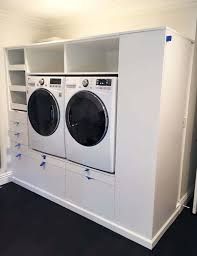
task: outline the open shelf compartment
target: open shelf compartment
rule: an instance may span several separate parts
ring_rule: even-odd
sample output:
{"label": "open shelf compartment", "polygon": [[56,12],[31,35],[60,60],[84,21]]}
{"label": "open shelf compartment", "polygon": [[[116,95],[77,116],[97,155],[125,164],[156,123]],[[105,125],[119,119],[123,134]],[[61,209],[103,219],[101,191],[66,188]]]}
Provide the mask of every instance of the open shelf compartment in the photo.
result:
{"label": "open shelf compartment", "polygon": [[26,84],[25,71],[13,70],[9,70],[9,84],[12,86],[25,86]]}
{"label": "open shelf compartment", "polygon": [[27,72],[30,73],[63,73],[64,71],[64,44],[62,43],[60,44],[54,44],[34,46],[28,47],[26,48],[27,66]]}
{"label": "open shelf compartment", "polygon": [[13,106],[21,105],[24,106],[25,109],[27,104],[26,96],[26,92],[12,91],[10,91],[11,106],[13,109]]}
{"label": "open shelf compartment", "polygon": [[25,65],[24,49],[23,48],[21,49],[8,49],[7,52],[8,65],[11,66],[19,66],[21,67]]}
{"label": "open shelf compartment", "polygon": [[65,44],[65,73],[89,73],[93,72],[98,73],[110,73],[114,72],[114,73],[118,72],[119,48],[119,37],[113,38],[107,38],[88,41],[83,41],[69,42]]}

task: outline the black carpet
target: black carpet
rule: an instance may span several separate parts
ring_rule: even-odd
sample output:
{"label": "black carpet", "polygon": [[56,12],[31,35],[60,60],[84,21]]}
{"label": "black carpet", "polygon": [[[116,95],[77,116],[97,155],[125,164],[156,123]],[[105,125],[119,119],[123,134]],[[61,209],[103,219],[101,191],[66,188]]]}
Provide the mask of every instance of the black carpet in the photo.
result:
{"label": "black carpet", "polygon": [[101,226],[66,209],[25,189],[12,183],[3,186],[0,190],[0,256],[98,256],[154,256],[181,256],[179,255],[197,256],[197,216],[191,215],[191,210],[185,209],[179,217],[163,237],[153,251],[147,249]]}

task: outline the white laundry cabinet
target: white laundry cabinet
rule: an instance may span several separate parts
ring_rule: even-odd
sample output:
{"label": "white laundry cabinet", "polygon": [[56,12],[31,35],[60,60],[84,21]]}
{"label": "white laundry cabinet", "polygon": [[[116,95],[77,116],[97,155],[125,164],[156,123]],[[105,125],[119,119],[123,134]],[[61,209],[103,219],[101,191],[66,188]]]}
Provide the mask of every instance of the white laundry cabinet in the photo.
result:
{"label": "white laundry cabinet", "polygon": [[[193,43],[170,30],[169,29],[122,35],[120,39],[119,76],[118,108],[117,123],[116,166],[116,184],[118,220],[123,226],[155,242],[173,219],[179,207],[179,203],[191,187],[181,195],[180,190],[182,183],[182,175],[187,176],[189,170],[183,168],[183,155],[189,153],[184,151],[185,135],[185,130],[189,128],[192,133],[192,127],[187,126],[187,121],[189,113],[189,101],[195,95],[190,95],[191,74],[193,51]],[[194,109],[194,105],[190,107]]]}
{"label": "white laundry cabinet", "polygon": [[[8,169],[13,172],[11,180],[76,212],[118,233],[149,248],[153,248],[162,235],[179,214],[192,191],[193,186],[192,181],[186,185],[187,177],[193,177],[193,171],[189,166],[189,160],[191,153],[191,136],[193,124],[196,94],[196,84],[191,82],[194,43],[168,28],[157,28],[147,30],[133,31],[83,39],[72,40],[56,43],[41,44],[18,48],[15,52],[13,48],[6,49],[8,75],[9,115],[9,132],[10,142],[8,154]],[[116,133],[116,147],[115,174],[109,174],[92,169],[87,174],[84,166],[70,162],[65,159],[59,159],[33,151],[28,146],[27,119],[26,108],[26,99],[24,94],[24,70],[28,73],[49,73],[71,75],[118,74],[118,87]],[[18,92],[21,96],[17,98],[13,92]],[[12,75],[12,84],[9,83]]]}

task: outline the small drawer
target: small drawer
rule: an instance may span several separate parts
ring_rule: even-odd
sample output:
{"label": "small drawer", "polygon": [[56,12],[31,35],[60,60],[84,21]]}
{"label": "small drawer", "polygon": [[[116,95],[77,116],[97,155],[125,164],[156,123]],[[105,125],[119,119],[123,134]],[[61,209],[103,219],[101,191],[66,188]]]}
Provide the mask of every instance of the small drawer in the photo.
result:
{"label": "small drawer", "polygon": [[97,180],[99,180],[105,183],[113,185],[115,184],[115,176],[116,175],[107,173],[97,170],[81,165],[68,161],[66,161],[66,170],[72,171],[82,175],[85,175],[93,178]]}
{"label": "small drawer", "polygon": [[23,123],[19,121],[9,121],[9,130],[12,131],[18,132],[22,133],[20,132],[25,132],[26,130],[26,134],[28,130],[27,129],[27,124]]}
{"label": "small drawer", "polygon": [[89,175],[82,175],[76,172],[70,171],[66,171],[66,197],[68,201],[72,202],[78,206],[90,211],[94,213],[107,218],[111,220],[114,219],[115,211],[114,186],[88,176]]}
{"label": "small drawer", "polygon": [[27,145],[23,145],[23,144],[17,142],[11,141],[11,143],[10,147],[11,151],[17,153],[28,154],[28,150],[29,150]]}
{"label": "small drawer", "polygon": [[21,132],[9,131],[8,133],[11,141],[18,143],[20,143],[24,145],[28,145],[28,139],[27,132]]}
{"label": "small drawer", "polygon": [[27,124],[27,112],[20,111],[14,110],[10,111],[9,112],[9,121],[18,122],[22,123]]}
{"label": "small drawer", "polygon": [[44,162],[45,163],[51,164],[57,167],[64,168],[65,170],[65,159],[61,159],[61,158],[54,157],[50,155],[45,154],[40,152],[34,151],[36,150],[29,149],[29,155],[33,158],[39,161],[40,161],[40,163]]}

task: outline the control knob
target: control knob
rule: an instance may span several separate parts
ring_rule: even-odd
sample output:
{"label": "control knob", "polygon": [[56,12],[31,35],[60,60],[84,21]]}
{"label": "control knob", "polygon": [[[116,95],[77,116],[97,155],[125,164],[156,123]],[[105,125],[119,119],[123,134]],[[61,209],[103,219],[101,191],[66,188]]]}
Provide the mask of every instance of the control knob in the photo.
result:
{"label": "control knob", "polygon": [[88,79],[84,79],[82,82],[82,85],[85,87],[87,87],[89,83],[89,80]]}
{"label": "control knob", "polygon": [[39,84],[42,85],[44,85],[44,81],[45,82],[43,78],[39,80]]}

